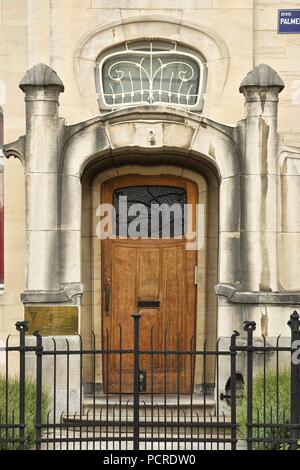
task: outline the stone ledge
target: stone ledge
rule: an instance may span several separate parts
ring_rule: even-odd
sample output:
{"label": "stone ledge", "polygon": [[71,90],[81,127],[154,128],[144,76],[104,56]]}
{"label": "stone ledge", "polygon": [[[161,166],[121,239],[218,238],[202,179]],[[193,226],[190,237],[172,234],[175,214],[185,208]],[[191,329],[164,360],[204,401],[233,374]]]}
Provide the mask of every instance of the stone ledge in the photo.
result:
{"label": "stone ledge", "polygon": [[28,290],[21,294],[21,300],[23,304],[34,303],[42,304],[53,303],[69,303],[76,304],[77,297],[80,296],[81,297],[84,291],[84,286],[80,283],[71,283],[67,284],[63,284],[61,290],[54,291],[32,290]]}
{"label": "stone ledge", "polygon": [[267,304],[290,305],[300,305],[300,292],[259,292],[243,291],[241,283],[225,283],[219,284],[215,286],[215,291],[218,296],[225,297],[229,303],[242,304]]}

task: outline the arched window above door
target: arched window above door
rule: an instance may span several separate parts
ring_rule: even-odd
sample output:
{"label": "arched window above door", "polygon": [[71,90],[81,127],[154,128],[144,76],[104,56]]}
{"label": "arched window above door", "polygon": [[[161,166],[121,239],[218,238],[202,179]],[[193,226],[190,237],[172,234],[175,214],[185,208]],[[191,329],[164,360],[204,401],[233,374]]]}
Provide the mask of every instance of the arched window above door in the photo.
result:
{"label": "arched window above door", "polygon": [[191,50],[174,42],[152,41],[140,41],[125,44],[108,51],[98,58],[96,70],[96,84],[100,109],[105,110],[110,110],[139,105],[158,105],[162,104],[185,109],[201,112],[203,105],[206,81],[206,68],[204,59]]}

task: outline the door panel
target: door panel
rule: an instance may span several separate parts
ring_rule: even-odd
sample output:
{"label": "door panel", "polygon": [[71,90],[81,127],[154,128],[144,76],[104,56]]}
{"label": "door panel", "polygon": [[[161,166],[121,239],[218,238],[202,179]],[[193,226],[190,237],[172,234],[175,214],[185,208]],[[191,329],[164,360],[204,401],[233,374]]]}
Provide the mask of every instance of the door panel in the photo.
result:
{"label": "door panel", "polygon": [[159,261],[160,255],[160,251],[159,247],[153,247],[141,247],[138,251],[138,300],[154,300],[159,299],[160,271]]}
{"label": "door panel", "polygon": [[[112,349],[133,349],[133,320],[131,315],[137,311],[138,300],[151,301],[160,301],[159,307],[143,308],[139,309],[140,317],[140,351],[159,350],[190,350],[191,338],[195,333],[195,306],[196,292],[194,278],[194,270],[196,262],[196,252],[185,250],[185,239],[116,239],[102,240],[103,269],[102,273],[103,297],[103,305],[105,305],[105,287],[109,287],[111,296],[109,314],[103,309],[103,342]],[[145,392],[164,393],[189,393],[193,379],[193,368],[188,357],[181,356],[178,362],[178,355],[148,354],[141,353],[140,358],[140,368],[146,376],[146,385]],[[133,389],[133,354],[122,354],[122,360],[119,354],[111,354],[109,358],[103,359],[105,390],[110,393],[131,393]],[[104,184],[102,195],[104,202],[111,202],[114,189],[126,184],[145,184],[145,177],[122,177]],[[166,177],[153,177],[153,184],[187,186],[188,202],[196,203],[196,190],[194,185],[186,180]],[[146,184],[152,183],[150,176]],[[178,377],[178,366],[180,373]]]}

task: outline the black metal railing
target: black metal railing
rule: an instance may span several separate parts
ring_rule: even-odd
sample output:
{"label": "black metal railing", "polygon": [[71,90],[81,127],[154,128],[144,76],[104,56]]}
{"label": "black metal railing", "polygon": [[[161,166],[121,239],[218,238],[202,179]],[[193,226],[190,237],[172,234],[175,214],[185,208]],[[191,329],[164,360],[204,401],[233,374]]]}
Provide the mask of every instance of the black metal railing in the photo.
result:
{"label": "black metal railing", "polygon": [[27,322],[17,322],[16,326],[19,336],[18,344],[12,345],[9,337],[1,353],[5,355],[0,385],[0,449],[58,449],[147,450],[154,450],[265,449],[293,450],[300,447],[300,380],[298,354],[300,346],[300,328],[299,315],[294,311],[289,322],[291,338],[264,338],[255,335],[256,326],[254,322],[245,322],[244,332],[240,335],[236,330],[230,338],[218,340],[214,348],[207,339],[199,349],[193,337],[188,345],[182,341],[180,333],[168,344],[168,333],[164,332],[160,341],[160,348],[154,347],[153,327],[149,333],[148,348],[141,348],[140,314],[132,315],[132,348],[125,344],[120,327],[118,341],[112,342],[108,331],[99,348],[94,333],[87,348],[80,337],[43,337],[37,332],[33,336],[26,336]]}

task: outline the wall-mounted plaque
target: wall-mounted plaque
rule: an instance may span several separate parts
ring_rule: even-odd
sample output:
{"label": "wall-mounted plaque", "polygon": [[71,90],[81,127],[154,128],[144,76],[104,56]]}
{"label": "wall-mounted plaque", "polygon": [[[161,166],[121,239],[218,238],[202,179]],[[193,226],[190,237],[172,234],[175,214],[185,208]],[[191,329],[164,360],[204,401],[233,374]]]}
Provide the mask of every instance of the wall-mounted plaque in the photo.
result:
{"label": "wall-mounted plaque", "polygon": [[299,34],[300,32],[300,9],[281,9],[279,10],[278,11],[278,33],[283,34]]}
{"label": "wall-mounted plaque", "polygon": [[25,319],[28,323],[28,335],[32,335],[34,331],[39,331],[42,336],[58,336],[78,335],[78,306],[43,306],[35,305],[25,307]]}

